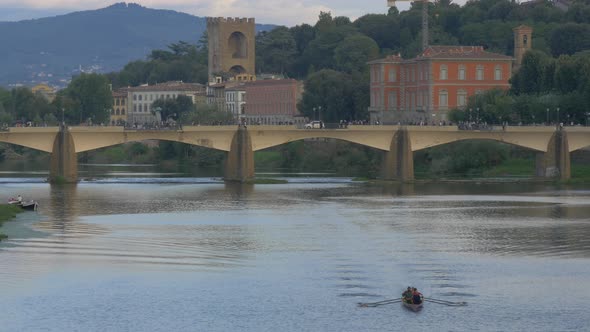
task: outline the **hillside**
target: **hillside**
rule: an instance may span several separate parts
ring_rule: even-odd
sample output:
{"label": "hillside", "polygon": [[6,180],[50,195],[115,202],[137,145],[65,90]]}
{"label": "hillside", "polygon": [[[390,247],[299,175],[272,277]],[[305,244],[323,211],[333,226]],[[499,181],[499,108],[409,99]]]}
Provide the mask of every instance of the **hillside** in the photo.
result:
{"label": "hillside", "polygon": [[[69,79],[80,70],[106,72],[119,70],[131,60],[142,59],[154,49],[164,48],[171,43],[181,40],[196,44],[206,29],[206,18],[168,10],[159,10],[147,8],[134,4],[117,3],[106,8],[96,10],[76,12],[59,16],[15,22],[0,22],[0,44],[3,50],[0,55],[0,86],[18,83],[30,85],[43,81],[48,81],[53,84],[64,85],[64,81]],[[273,29],[273,25],[259,25],[257,31]]]}

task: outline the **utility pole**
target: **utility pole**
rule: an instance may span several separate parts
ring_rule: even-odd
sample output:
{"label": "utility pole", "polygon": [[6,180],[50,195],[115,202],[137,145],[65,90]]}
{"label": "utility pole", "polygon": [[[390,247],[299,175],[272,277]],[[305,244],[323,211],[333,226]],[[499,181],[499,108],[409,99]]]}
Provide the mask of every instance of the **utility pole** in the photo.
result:
{"label": "utility pole", "polygon": [[[427,49],[429,45],[429,33],[428,10],[428,6],[429,0],[396,0],[399,1],[422,2],[422,49],[423,51]],[[395,0],[387,0],[388,7],[395,7]]]}

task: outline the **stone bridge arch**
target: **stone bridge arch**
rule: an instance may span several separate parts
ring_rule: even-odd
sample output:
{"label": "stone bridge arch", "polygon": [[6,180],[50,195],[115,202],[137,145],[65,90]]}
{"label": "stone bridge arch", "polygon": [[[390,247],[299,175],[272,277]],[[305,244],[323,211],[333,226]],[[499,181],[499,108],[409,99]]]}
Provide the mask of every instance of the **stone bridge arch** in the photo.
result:
{"label": "stone bridge arch", "polygon": [[209,127],[203,126],[188,126],[180,130],[125,130],[121,127],[74,127],[70,128],[70,132],[73,138],[76,153],[94,150],[106,147],[124,144],[130,142],[137,142],[145,140],[157,140],[177,142],[224,151],[229,151],[234,134],[236,130],[236,126],[213,126]]}
{"label": "stone bridge arch", "polygon": [[417,151],[428,148],[460,141],[475,140],[491,140],[522,147],[542,152],[546,152],[550,140],[554,132],[552,128],[548,129],[543,127],[524,127],[508,128],[503,131],[501,127],[491,130],[483,130],[479,131],[473,130],[460,130],[455,127],[408,127],[408,132],[412,151]]}
{"label": "stone bridge arch", "polygon": [[53,151],[53,144],[59,131],[59,127],[34,127],[30,128],[27,127],[23,128],[10,128],[10,131],[6,132],[0,132],[0,142],[12,144],[50,153]]}
{"label": "stone bridge arch", "polygon": [[350,126],[346,129],[298,129],[294,127],[278,126],[248,126],[248,132],[252,141],[252,150],[257,151],[288,143],[306,139],[324,138],[335,139],[350,142],[384,151],[388,151],[397,126]]}

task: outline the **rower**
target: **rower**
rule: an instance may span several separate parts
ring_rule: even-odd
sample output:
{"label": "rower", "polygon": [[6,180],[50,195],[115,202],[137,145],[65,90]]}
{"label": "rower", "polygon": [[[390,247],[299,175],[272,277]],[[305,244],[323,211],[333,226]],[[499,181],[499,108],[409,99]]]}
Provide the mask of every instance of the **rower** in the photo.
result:
{"label": "rower", "polygon": [[413,288],[412,291],[412,300],[413,304],[418,304],[422,303],[422,294],[415,288]]}
{"label": "rower", "polygon": [[413,292],[412,291],[412,287],[407,287],[407,290],[402,293],[403,301],[407,303],[412,303]]}

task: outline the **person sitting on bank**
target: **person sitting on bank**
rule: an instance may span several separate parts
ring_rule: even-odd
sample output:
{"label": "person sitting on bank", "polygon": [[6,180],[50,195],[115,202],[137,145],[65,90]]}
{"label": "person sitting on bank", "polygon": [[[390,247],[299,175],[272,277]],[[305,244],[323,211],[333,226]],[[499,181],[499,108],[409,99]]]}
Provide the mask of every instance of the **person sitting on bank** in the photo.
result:
{"label": "person sitting on bank", "polygon": [[23,199],[21,195],[18,195],[17,197],[17,201],[20,203],[22,203]]}
{"label": "person sitting on bank", "polygon": [[407,287],[407,290],[402,293],[402,297],[404,302],[408,303],[412,303],[413,294],[412,287]]}
{"label": "person sitting on bank", "polygon": [[414,304],[418,304],[422,303],[422,294],[415,288],[413,288],[412,291],[412,303]]}

